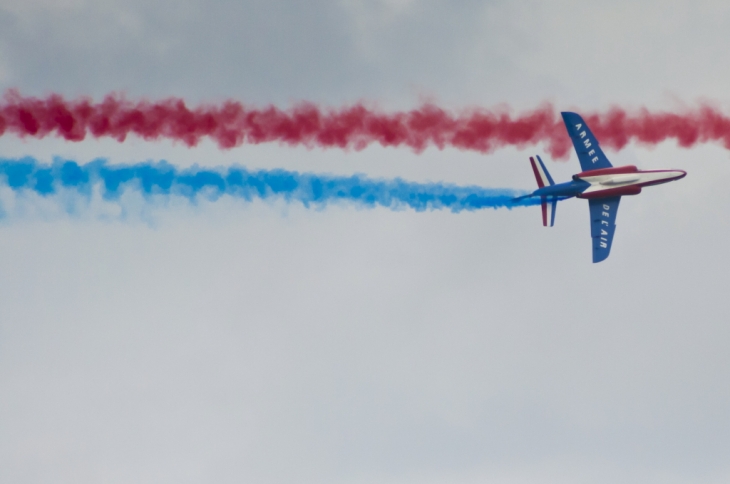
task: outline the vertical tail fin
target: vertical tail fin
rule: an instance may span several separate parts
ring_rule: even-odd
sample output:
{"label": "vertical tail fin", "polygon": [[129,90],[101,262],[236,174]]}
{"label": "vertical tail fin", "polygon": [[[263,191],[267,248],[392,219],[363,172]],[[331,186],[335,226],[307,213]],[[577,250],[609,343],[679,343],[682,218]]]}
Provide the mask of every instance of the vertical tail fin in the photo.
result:
{"label": "vertical tail fin", "polygon": [[540,189],[546,186],[554,185],[554,182],[551,176],[547,170],[540,157],[536,155],[537,161],[532,157],[530,157],[530,160],[535,178]]}
{"label": "vertical tail fin", "polygon": [[[531,157],[530,160],[535,177],[539,188],[554,185],[554,181],[545,166],[540,157],[536,156],[535,158]],[[555,214],[557,206],[557,198],[543,196],[541,199],[543,226],[554,226]]]}

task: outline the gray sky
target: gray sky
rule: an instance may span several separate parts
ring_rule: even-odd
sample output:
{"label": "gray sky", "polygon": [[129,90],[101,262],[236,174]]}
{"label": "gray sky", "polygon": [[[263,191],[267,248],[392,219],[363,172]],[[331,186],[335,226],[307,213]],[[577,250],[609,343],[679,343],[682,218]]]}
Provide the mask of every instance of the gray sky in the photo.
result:
{"label": "gray sky", "polygon": [[[622,200],[612,256],[593,266],[587,204],[577,199],[560,204],[555,228],[543,229],[537,208],[463,213],[367,210],[345,205],[315,211],[292,205],[224,199],[195,206],[174,199],[168,207],[144,208],[128,221],[100,220],[98,206],[76,217],[56,216],[29,201],[0,225],[0,481],[19,483],[517,483],[721,483],[729,480],[730,332],[725,309],[730,272],[726,242],[730,236],[727,150],[714,145],[682,150],[670,141],[652,149],[636,145],[608,155],[614,163],[688,170],[687,178]],[[614,104],[672,109],[706,98],[728,106],[730,8],[723,2],[592,2],[284,1],[202,2],[0,0],[0,88],[18,87],[25,94],[103,95],[111,90],[155,98],[177,94],[193,101],[232,98],[259,105],[310,100],[334,106],[363,99],[387,109],[409,108],[428,98],[452,108],[507,103],[523,110],[547,99],[561,108],[592,110]],[[357,152],[260,145],[221,151],[209,142],[192,149],[169,142],[22,140],[9,136],[0,138],[2,156],[71,157],[83,162],[102,156],[116,163],[163,159],[180,166],[228,164],[524,188],[535,184],[526,158],[542,149],[505,149],[489,155],[430,149],[419,155],[405,149],[370,148]],[[570,161],[548,164],[554,178],[565,180],[580,169],[574,155]],[[0,201],[7,208],[18,202],[2,187]]]}

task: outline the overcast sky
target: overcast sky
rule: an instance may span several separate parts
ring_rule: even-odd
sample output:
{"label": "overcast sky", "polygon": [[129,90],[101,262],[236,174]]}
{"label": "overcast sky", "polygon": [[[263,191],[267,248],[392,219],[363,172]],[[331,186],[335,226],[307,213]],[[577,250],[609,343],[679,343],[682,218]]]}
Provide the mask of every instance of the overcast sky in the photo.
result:
{"label": "overcast sky", "polygon": [[[612,254],[606,262],[593,265],[587,202],[576,199],[559,204],[555,228],[543,228],[538,208],[459,213],[357,208],[348,204],[315,211],[299,205],[222,199],[193,205],[182,199],[157,207],[140,206],[127,220],[106,219],[93,207],[74,216],[59,215],[0,188],[0,203],[9,212],[0,225],[0,481],[16,483],[346,483],[429,484],[454,483],[722,483],[730,481],[730,325],[728,321],[730,206],[728,150],[712,144],[685,150],[668,141],[654,148],[634,145],[608,155],[615,165],[685,169],[687,178],[622,199]],[[549,100],[559,108],[589,111],[615,106],[675,109],[707,99],[729,112],[730,3],[717,1],[508,2],[387,0],[235,1],[0,0],[0,89],[17,88],[27,95],[101,96],[112,91],[154,99],[175,95],[196,102],[233,98],[249,104],[286,106],[303,99],[334,106],[365,100],[387,110],[415,107],[426,98],[449,108],[508,104],[522,111]],[[172,142],[23,140],[7,135],[0,138],[2,157],[32,155],[49,163],[56,154],[84,162],[103,156],[115,164],[164,159],[180,167],[239,165],[525,189],[535,184],[527,158],[543,149],[502,149],[492,154],[371,147],[360,152],[261,145],[222,151],[208,141],[193,149]],[[554,178],[563,181],[580,170],[574,154],[569,161],[547,164]]]}

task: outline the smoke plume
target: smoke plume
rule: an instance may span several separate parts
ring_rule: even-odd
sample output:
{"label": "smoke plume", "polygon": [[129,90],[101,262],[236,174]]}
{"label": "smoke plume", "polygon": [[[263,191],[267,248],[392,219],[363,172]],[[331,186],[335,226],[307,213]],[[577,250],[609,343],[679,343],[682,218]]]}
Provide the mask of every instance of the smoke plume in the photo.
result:
{"label": "smoke plume", "polygon": [[[547,103],[521,114],[512,114],[508,108],[489,109],[473,108],[453,112],[428,103],[410,111],[386,112],[359,104],[338,108],[324,108],[305,101],[285,110],[274,106],[256,108],[231,100],[216,105],[208,104],[191,107],[182,99],[172,98],[156,101],[141,100],[133,101],[119,95],[108,95],[99,103],[87,98],[68,100],[56,94],[44,98],[24,97],[16,90],[6,92],[0,107],[0,134],[12,133],[22,137],[59,136],[70,141],[80,141],[88,136],[113,138],[121,142],[131,134],[147,140],[173,139],[192,147],[207,137],[225,149],[241,145],[273,142],[311,147],[361,149],[375,143],[385,146],[405,146],[419,151],[431,146],[443,148],[448,146],[487,153],[504,146],[524,147],[543,144],[546,151],[555,158],[562,158],[570,154],[571,144],[557,109]],[[681,113],[653,112],[643,109],[631,111],[616,107],[600,113],[581,113],[603,146],[619,150],[631,141],[651,145],[667,140],[676,140],[680,146],[690,147],[698,143],[717,142],[730,149],[730,118],[707,104]]]}
{"label": "smoke plume", "polygon": [[74,161],[58,159],[52,164],[43,164],[32,158],[27,157],[22,159],[0,159],[0,183],[19,193],[31,192],[47,199],[61,192],[73,192],[89,198],[96,189],[106,201],[117,202],[125,191],[134,190],[141,192],[150,202],[162,197],[181,196],[194,200],[200,198],[215,200],[225,195],[247,200],[281,200],[300,203],[308,207],[323,207],[335,203],[343,203],[365,207],[379,206],[394,209],[410,208],[418,211],[444,209],[456,212],[492,208],[509,208],[539,203],[532,200],[513,200],[526,193],[518,190],[465,187],[439,183],[412,183],[400,179],[382,180],[359,176],[335,176],[277,170],[248,170],[242,167],[232,167],[217,169],[194,168],[181,170],[165,162],[127,165],[110,165],[104,159],[81,165]]}

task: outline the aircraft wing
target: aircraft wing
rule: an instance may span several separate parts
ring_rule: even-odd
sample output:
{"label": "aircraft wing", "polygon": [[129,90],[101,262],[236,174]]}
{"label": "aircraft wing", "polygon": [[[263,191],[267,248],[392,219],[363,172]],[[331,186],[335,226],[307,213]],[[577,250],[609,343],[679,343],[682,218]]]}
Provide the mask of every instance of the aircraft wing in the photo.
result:
{"label": "aircraft wing", "polygon": [[562,112],[561,114],[578,156],[582,171],[586,171],[613,167],[607,158],[601,149],[597,140],[581,116],[576,113],[570,112]]}
{"label": "aircraft wing", "polygon": [[611,197],[599,199],[590,199],[589,204],[591,223],[591,235],[593,243],[593,263],[604,261],[609,256],[616,226],[615,222],[618,208],[621,197]]}

